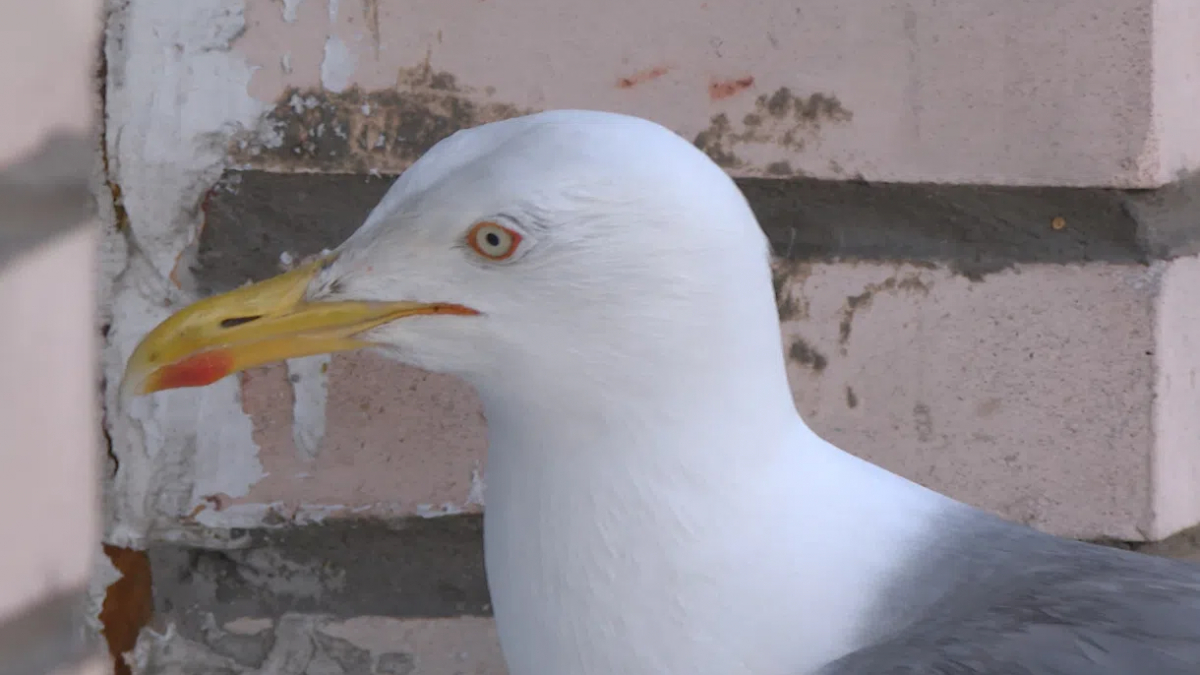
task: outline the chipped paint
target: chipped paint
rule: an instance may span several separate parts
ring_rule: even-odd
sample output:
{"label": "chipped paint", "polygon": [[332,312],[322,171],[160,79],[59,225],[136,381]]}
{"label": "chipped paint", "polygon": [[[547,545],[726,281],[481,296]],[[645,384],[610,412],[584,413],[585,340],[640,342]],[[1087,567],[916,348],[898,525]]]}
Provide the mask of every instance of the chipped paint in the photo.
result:
{"label": "chipped paint", "polygon": [[327,0],[329,24],[329,31],[326,38],[320,70],[321,82],[324,89],[338,94],[349,87],[357,67],[357,53],[350,48],[336,32],[340,4],[339,0]]}
{"label": "chipped paint", "polygon": [[326,405],[328,397],[328,383],[327,373],[331,359],[331,355],[317,355],[287,361],[288,378],[293,392],[293,438],[297,452],[306,460],[315,459],[325,435],[326,415]]}
{"label": "chipped paint", "polygon": [[461,505],[450,502],[445,502],[437,505],[421,503],[416,505],[415,513],[418,517],[425,518],[434,518],[458,515],[466,513],[466,509]]}
{"label": "chipped paint", "polygon": [[282,0],[282,15],[285,22],[294,23],[297,19],[297,11],[304,0]]}
{"label": "chipped paint", "polygon": [[337,34],[332,34],[327,37],[324,49],[324,56],[321,66],[321,81],[324,89],[337,93],[342,92],[349,86],[357,65],[357,60],[356,56]]}
{"label": "chipped paint", "polygon": [[285,613],[276,620],[246,619],[243,624],[260,629],[249,633],[210,623],[200,635],[183,636],[177,624],[169,623],[161,630],[146,630],[131,657],[134,675],[157,675],[161,673],[222,673],[230,675],[305,675],[315,673],[326,675],[410,675],[414,673],[498,673],[505,672],[492,620],[470,616],[458,619],[401,619],[373,616],[342,620],[319,614]]}
{"label": "chipped paint", "polygon": [[220,545],[221,535],[196,529],[184,519],[211,494],[241,496],[263,476],[250,420],[241,407],[237,378],[227,378],[208,388],[178,390],[125,402],[119,401],[117,388],[128,355],[145,333],[175,310],[196,299],[189,268],[203,223],[205,198],[227,166],[227,147],[249,137],[265,148],[274,144],[271,130],[260,125],[269,107],[246,93],[254,69],[231,48],[245,30],[244,5],[240,0],[199,0],[179,6],[146,0],[136,0],[116,6],[108,18],[106,45],[106,179],[119,202],[101,212],[124,222],[107,225],[105,248],[117,253],[102,266],[104,301],[113,316],[104,351],[105,421],[117,467],[107,491],[106,543],[134,550],[155,539],[196,540]]}
{"label": "chipped paint", "polygon": [[272,628],[276,623],[268,618],[261,618],[243,617],[225,623],[222,628],[231,633],[242,635],[253,635]]}
{"label": "chipped paint", "polygon": [[468,507],[473,506],[477,507],[481,510],[484,505],[485,487],[483,473],[478,465],[472,470],[471,481],[471,486],[466,503]]}
{"label": "chipped paint", "polygon": [[231,529],[236,528],[263,528],[267,529],[318,524],[330,517],[394,515],[383,509],[372,509],[368,512],[341,504],[311,504],[289,505],[282,502],[260,503],[232,503],[212,501],[199,505],[189,517],[190,521],[209,528]]}
{"label": "chipped paint", "polygon": [[531,112],[503,103],[486,101],[486,94],[461,84],[451,73],[433,70],[427,62],[400,72],[396,89],[366,91],[356,86],[336,91],[290,89],[281,96],[267,116],[269,126],[277,134],[230,148],[240,167],[287,171],[301,165],[306,170],[367,173],[374,172],[398,174],[439,141],[458,130]]}

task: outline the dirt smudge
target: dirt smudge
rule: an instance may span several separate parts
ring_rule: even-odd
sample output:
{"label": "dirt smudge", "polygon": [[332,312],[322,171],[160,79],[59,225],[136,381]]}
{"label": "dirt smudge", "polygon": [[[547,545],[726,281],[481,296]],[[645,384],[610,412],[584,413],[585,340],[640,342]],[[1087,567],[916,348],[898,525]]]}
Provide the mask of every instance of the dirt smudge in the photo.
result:
{"label": "dirt smudge", "polygon": [[265,119],[266,128],[237,140],[231,151],[234,161],[250,168],[289,172],[297,167],[328,172],[361,173],[400,173],[435,144],[458,130],[534,112],[503,103],[486,101],[486,94],[460,84],[452,73],[433,70],[427,62],[417,67],[398,71],[396,88],[369,92],[353,86],[340,94],[318,89],[288,89]]}
{"label": "dirt smudge", "polygon": [[818,373],[822,372],[828,365],[828,358],[821,353],[807,342],[801,338],[796,338],[793,341],[789,350],[789,355],[792,360],[813,370]]}
{"label": "dirt smudge", "polygon": [[638,71],[630,76],[619,78],[616,86],[620,89],[630,89],[647,82],[657,79],[670,71],[670,68],[665,66],[659,66]]}
{"label": "dirt smudge", "polygon": [[844,349],[851,335],[856,312],[870,305],[877,294],[883,292],[914,291],[927,294],[931,286],[916,275],[910,275],[900,279],[890,277],[882,282],[867,285],[861,293],[847,297],[842,309],[842,318],[839,325],[839,342]]}
{"label": "dirt smudge", "polygon": [[771,93],[759,95],[755,100],[753,111],[744,115],[736,128],[727,113],[719,113],[710,118],[709,126],[698,134],[692,142],[725,169],[744,169],[751,174],[778,176],[797,175],[790,162],[783,160],[774,161],[761,168],[751,167],[736,152],[738,147],[746,144],[773,145],[794,154],[820,142],[821,132],[826,125],[850,123],[853,119],[853,113],[845,107],[835,95],[819,92],[804,96],[797,95],[785,86]]}
{"label": "dirt smudge", "polygon": [[747,76],[742,78],[720,81],[715,79],[711,81],[708,88],[710,100],[717,101],[730,98],[754,85],[755,79],[751,76]]}

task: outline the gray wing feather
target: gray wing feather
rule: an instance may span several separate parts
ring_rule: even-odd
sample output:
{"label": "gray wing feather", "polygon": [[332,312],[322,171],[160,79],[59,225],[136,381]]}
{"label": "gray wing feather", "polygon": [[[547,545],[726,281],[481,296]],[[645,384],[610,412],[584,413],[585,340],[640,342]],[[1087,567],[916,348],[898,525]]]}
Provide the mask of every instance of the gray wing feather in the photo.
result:
{"label": "gray wing feather", "polygon": [[974,517],[975,531],[950,538],[954,543],[934,552],[923,572],[905,580],[932,588],[897,595],[893,601],[911,600],[909,607],[890,606],[891,615],[911,617],[898,629],[883,631],[875,642],[826,666],[819,675],[1200,675],[1200,566],[1057,538],[995,519]]}

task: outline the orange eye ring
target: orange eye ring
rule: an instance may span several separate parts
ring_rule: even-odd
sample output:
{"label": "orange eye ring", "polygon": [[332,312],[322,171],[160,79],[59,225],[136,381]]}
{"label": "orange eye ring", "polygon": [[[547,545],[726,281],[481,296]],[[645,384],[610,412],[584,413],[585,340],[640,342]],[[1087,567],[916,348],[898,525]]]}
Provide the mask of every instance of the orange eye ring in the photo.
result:
{"label": "orange eye ring", "polygon": [[492,221],[481,221],[473,226],[467,233],[466,242],[477,254],[489,260],[498,261],[510,258],[516,251],[523,237],[517,232]]}

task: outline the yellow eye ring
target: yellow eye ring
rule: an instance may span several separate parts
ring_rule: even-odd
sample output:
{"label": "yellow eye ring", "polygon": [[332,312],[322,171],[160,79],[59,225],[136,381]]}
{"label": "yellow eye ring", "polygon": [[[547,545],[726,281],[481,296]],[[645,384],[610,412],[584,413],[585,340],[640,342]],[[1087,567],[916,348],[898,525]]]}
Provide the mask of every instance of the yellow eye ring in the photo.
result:
{"label": "yellow eye ring", "polygon": [[467,244],[479,255],[490,260],[500,261],[511,257],[516,250],[522,239],[520,234],[495,222],[489,221],[482,221],[473,226],[467,234]]}

